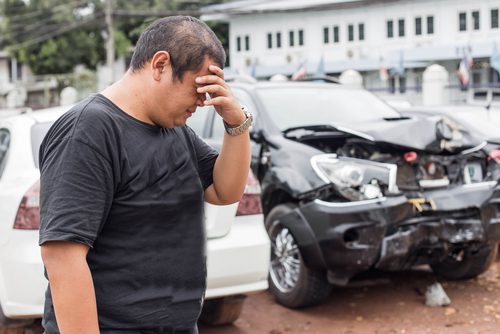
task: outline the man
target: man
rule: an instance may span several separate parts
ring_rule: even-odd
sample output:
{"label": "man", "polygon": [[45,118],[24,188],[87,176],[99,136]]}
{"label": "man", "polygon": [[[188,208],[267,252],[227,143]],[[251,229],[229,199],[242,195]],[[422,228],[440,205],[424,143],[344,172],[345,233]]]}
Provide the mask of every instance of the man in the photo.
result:
{"label": "man", "polygon": [[[43,322],[45,333],[81,334],[106,333],[134,334],[143,333],[195,333],[205,288],[206,270],[204,250],[203,199],[214,204],[229,204],[239,200],[244,189],[250,161],[248,126],[253,118],[236,101],[223,77],[224,50],[213,32],[202,22],[191,17],[177,16],[157,20],[146,29],[138,41],[129,70],[123,78],[102,92],[85,100],[61,117],[48,132],[40,149],[41,183],[41,215],[40,246],[49,282]],[[212,105],[223,119],[228,130],[219,155],[184,124],[197,107]]]}

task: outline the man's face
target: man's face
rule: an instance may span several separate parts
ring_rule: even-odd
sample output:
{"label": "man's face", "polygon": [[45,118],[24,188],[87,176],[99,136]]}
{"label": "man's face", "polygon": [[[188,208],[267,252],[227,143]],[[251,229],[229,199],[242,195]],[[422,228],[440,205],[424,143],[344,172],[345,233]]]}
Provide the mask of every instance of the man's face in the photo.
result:
{"label": "man's face", "polygon": [[198,72],[186,72],[181,80],[174,80],[164,86],[167,91],[165,95],[166,97],[161,106],[162,110],[157,111],[160,121],[158,122],[160,126],[169,128],[177,126],[184,126],[187,120],[196,110],[197,106],[202,106],[205,99],[205,94],[201,94],[197,93],[197,89],[200,85],[195,82],[195,79],[199,76],[207,75],[211,74],[208,68],[210,64],[216,64],[207,58]]}

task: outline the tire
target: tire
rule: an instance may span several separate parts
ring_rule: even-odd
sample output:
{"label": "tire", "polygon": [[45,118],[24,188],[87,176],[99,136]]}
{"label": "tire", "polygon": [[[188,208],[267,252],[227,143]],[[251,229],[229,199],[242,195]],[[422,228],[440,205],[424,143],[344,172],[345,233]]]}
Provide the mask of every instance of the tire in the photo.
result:
{"label": "tire", "polygon": [[279,223],[280,217],[291,212],[296,206],[292,204],[282,204],[273,208],[266,217],[265,223],[267,231],[271,241],[271,261],[268,280],[270,290],[277,302],[289,308],[298,308],[317,304],[325,300],[331,293],[332,287],[327,280],[325,272],[309,269],[305,264],[302,257],[297,243],[291,231]]}
{"label": "tire", "polygon": [[227,325],[231,324],[238,319],[241,314],[244,302],[247,296],[241,295],[231,296],[222,298],[206,300],[204,302],[203,308],[199,320],[203,323],[209,325]]}
{"label": "tire", "polygon": [[430,265],[434,273],[447,279],[454,280],[460,280],[473,278],[488,270],[490,266],[496,259],[498,252],[498,242],[491,242],[482,245],[478,248],[474,250],[466,249],[458,249],[441,261]]}

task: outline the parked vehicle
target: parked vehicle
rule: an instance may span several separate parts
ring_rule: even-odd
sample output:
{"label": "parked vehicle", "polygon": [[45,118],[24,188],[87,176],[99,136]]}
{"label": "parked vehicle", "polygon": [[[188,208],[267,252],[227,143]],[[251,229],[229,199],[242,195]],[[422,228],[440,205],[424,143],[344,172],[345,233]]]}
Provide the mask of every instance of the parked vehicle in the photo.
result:
{"label": "parked vehicle", "polygon": [[[39,185],[38,148],[45,134],[51,125],[68,107],[61,107],[14,116],[0,121],[0,332],[4,333],[6,326],[28,326],[36,318],[40,318],[43,312],[44,294],[47,286],[38,243],[39,213]],[[205,210],[207,238],[207,287],[206,298],[201,319],[210,324],[221,324],[233,322],[240,314],[245,294],[268,289],[267,276],[269,263],[270,243],[263,224],[263,218],[260,200],[260,188],[254,176],[250,173],[245,193],[239,203],[227,206],[217,206],[206,204]]]}
{"label": "parked vehicle", "polygon": [[[234,95],[255,114],[255,124],[251,131],[252,145],[252,170],[261,183],[266,228],[271,239],[272,247],[269,279],[270,289],[279,303],[289,307],[300,307],[320,302],[330,294],[332,284],[345,285],[355,276],[370,269],[399,270],[422,264],[429,264],[435,273],[449,279],[467,279],[485,272],[496,255],[500,231],[499,207],[500,195],[497,174],[500,167],[498,157],[489,155],[480,137],[459,129],[442,117],[405,117],[367,91],[347,88],[337,84],[322,82],[234,82],[230,84]],[[203,137],[220,141],[224,132],[223,124],[213,111],[207,113],[201,132]]]}

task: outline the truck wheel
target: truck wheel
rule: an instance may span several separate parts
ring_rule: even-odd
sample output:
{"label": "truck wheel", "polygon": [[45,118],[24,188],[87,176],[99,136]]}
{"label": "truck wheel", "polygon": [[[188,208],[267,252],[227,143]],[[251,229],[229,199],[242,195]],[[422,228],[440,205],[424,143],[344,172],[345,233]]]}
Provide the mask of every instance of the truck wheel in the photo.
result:
{"label": "truck wheel", "polygon": [[316,304],[326,299],[331,293],[332,287],[327,281],[325,273],[307,268],[302,258],[298,244],[290,230],[279,223],[280,217],[291,212],[296,207],[292,204],[283,204],[277,206],[270,211],[266,218],[265,223],[267,231],[271,241],[271,261],[269,275],[269,288],[278,303],[291,308],[297,308]]}
{"label": "truck wheel", "polygon": [[465,248],[454,251],[443,260],[436,263],[432,263],[430,266],[435,273],[447,279],[454,280],[458,280],[474,278],[487,270],[496,258],[498,251],[498,242],[491,242],[480,246],[479,248],[472,250]]}
{"label": "truck wheel", "polygon": [[241,314],[244,302],[247,296],[241,295],[237,295],[214,299],[205,300],[199,320],[204,323],[208,325],[226,325],[231,324],[238,319]]}

